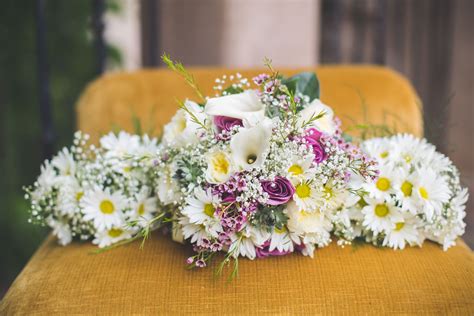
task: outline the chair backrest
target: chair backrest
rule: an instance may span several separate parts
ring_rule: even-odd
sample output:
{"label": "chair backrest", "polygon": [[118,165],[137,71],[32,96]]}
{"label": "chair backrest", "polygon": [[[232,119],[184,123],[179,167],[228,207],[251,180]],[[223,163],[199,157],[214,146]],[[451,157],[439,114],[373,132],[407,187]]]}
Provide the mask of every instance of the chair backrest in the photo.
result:
{"label": "chair backrest", "polygon": [[[166,69],[153,69],[127,73],[114,73],[105,75],[89,85],[79,100],[77,107],[78,129],[90,134],[93,140],[115,128],[120,128],[134,133],[134,117],[140,120],[143,131],[156,134],[170,119],[178,107],[176,100],[192,99],[196,96],[180,76]],[[362,125],[368,122],[372,124],[385,124],[396,127],[399,132],[408,132],[421,136],[423,131],[421,105],[418,96],[408,81],[398,73],[383,67],[347,65],[349,66],[323,66],[316,68],[281,70],[283,75],[290,75],[303,71],[315,71],[320,79],[322,101],[334,108],[336,114],[343,120],[343,129],[358,123]],[[189,68],[204,94],[214,96],[213,86],[217,77],[239,73],[250,79],[265,70],[259,69],[244,70],[239,69],[205,68]]]}

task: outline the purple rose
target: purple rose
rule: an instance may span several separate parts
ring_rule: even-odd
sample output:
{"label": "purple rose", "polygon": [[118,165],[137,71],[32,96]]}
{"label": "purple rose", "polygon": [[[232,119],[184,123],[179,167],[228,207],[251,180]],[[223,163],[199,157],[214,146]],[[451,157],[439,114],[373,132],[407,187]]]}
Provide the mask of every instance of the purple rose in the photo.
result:
{"label": "purple rose", "polygon": [[267,199],[267,204],[272,205],[279,205],[287,203],[292,197],[295,192],[295,189],[289,180],[283,177],[278,176],[272,181],[267,180],[260,182],[264,192],[266,192],[269,196],[268,201]]}
{"label": "purple rose", "polygon": [[322,134],[321,132],[314,128],[311,128],[306,131],[306,135],[304,138],[309,146],[311,146],[314,154],[315,156],[314,161],[318,163],[322,162],[327,159],[327,154],[324,149],[320,141]]}
{"label": "purple rose", "polygon": [[229,131],[235,126],[243,126],[242,120],[237,118],[233,118],[224,116],[214,116],[214,124],[215,124],[217,128],[219,133],[223,131]]}
{"label": "purple rose", "polygon": [[270,256],[280,256],[285,255],[291,253],[291,251],[280,251],[277,249],[275,249],[271,251],[269,250],[270,242],[271,241],[266,241],[261,247],[257,248],[256,249],[256,254],[258,258],[264,258]]}

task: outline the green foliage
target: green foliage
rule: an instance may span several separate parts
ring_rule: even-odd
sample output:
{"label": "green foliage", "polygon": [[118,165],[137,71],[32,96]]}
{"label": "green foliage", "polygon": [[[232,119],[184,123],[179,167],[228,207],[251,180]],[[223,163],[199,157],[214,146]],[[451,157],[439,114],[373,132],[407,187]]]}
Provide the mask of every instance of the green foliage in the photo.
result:
{"label": "green foliage", "polygon": [[291,77],[282,79],[282,83],[285,84],[293,95],[297,95],[298,93],[309,96],[311,101],[315,99],[319,99],[320,95],[320,90],[319,81],[315,73],[308,72],[304,72],[298,74]]}
{"label": "green foliage", "polygon": [[279,229],[283,229],[287,222],[288,218],[284,211],[285,208],[282,206],[275,206],[273,207],[266,207],[261,209],[253,215],[251,220],[254,225],[263,227],[269,231],[272,231],[274,228]]}
{"label": "green foliage", "polygon": [[242,88],[233,86],[232,85],[227,88],[223,90],[223,94],[229,95],[242,93],[244,90]]}
{"label": "green foliage", "polygon": [[173,61],[169,55],[165,53],[161,56],[162,61],[166,64],[169,69],[172,70],[181,76],[182,76],[185,81],[195,92],[201,100],[201,101],[205,102],[206,100],[195,80],[194,76],[187,71],[182,63],[178,61]]}
{"label": "green foliage", "polygon": [[[4,0],[0,12],[0,114],[0,166],[2,173],[0,180],[0,247],[3,251],[0,263],[0,298],[3,291],[15,277],[46,235],[47,229],[28,224],[28,204],[23,198],[22,186],[33,183],[39,172],[42,160],[41,133],[36,62],[35,13],[35,1],[24,1]],[[74,0],[68,1],[50,0],[45,2],[47,52],[49,60],[50,86],[53,121],[57,137],[56,142],[56,149],[70,143],[75,129],[75,120],[74,105],[84,86],[95,77],[96,65],[95,53],[91,33],[91,16],[92,5],[90,1]],[[116,63],[120,62],[119,53],[111,47],[107,50],[114,53],[108,60]]]}

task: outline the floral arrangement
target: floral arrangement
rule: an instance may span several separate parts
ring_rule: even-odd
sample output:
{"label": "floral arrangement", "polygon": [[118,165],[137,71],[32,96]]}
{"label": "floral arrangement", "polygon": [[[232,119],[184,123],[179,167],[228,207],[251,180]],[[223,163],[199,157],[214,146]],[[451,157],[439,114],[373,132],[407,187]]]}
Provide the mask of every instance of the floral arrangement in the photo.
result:
{"label": "floral arrangement", "polygon": [[89,136],[80,132],[76,132],[73,147],[65,148],[49,161],[45,162],[41,169],[41,174],[33,186],[26,188],[26,198],[30,200],[30,222],[50,226],[62,246],[70,243],[72,239],[90,240],[102,248],[118,242],[129,239],[143,229],[147,228],[151,223],[159,221],[156,191],[156,178],[153,166],[149,164],[149,160],[142,158],[154,156],[158,149],[157,140],[121,132],[117,135],[111,133],[101,138],[99,148],[93,145],[87,146]]}
{"label": "floral arrangement", "polygon": [[461,188],[458,169],[452,164],[449,158],[436,151],[435,147],[423,139],[419,139],[407,134],[399,134],[391,137],[370,139],[363,142],[362,147],[365,152],[377,159],[380,172],[378,179],[374,182],[367,182],[363,184],[366,195],[356,204],[351,212],[351,219],[360,235],[364,237],[366,241],[396,249],[403,249],[406,244],[421,246],[425,238],[441,244],[445,250],[455,244],[455,239],[464,233],[465,225],[463,219],[466,214],[464,210],[468,197],[467,188]]}
{"label": "floral arrangement", "polygon": [[63,150],[50,161],[46,161],[35,184],[25,190],[31,202],[31,221],[50,226],[62,245],[74,239],[89,240],[105,249],[142,237],[146,238],[151,230],[167,227],[175,241],[192,244],[195,254],[185,260],[190,267],[205,267],[222,251],[225,255],[217,271],[233,260],[236,268],[240,256],[251,259],[285,255],[296,251],[312,257],[316,248],[326,247],[334,238],[343,247],[358,238],[379,246],[402,249],[407,245],[421,245],[426,238],[439,243],[447,250],[464,231],[464,210],[468,191],[461,187],[457,170],[448,158],[439,153],[424,140],[407,135],[370,139],[358,145],[350,142],[333,110],[319,100],[319,84],[315,73],[303,73],[287,78],[282,76],[266,61],[270,73],[257,76],[252,81],[237,74],[216,79],[215,97],[204,97],[193,77],[180,65],[164,55],[163,60],[173,70],[180,74],[196,92],[199,101],[185,100],[164,130],[160,140],[125,133],[109,134],[100,139],[100,146],[87,145],[87,135],[77,132],[72,148]]}

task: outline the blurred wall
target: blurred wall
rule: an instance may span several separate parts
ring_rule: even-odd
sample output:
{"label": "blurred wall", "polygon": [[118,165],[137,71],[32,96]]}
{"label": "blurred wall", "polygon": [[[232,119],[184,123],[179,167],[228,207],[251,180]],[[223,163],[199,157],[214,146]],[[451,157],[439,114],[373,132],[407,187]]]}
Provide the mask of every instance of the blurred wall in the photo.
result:
{"label": "blurred wall", "polygon": [[[160,0],[157,9],[157,15],[159,31],[154,35],[159,47],[156,51],[160,54],[164,51],[189,65],[224,65],[232,67],[241,67],[262,66],[262,59],[266,56],[271,57],[275,65],[282,66],[296,66],[313,65],[317,63],[319,54],[319,0],[203,0],[199,1],[187,0]],[[149,56],[144,55],[145,63]],[[144,41],[144,47],[150,44]]]}

